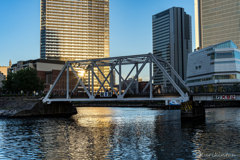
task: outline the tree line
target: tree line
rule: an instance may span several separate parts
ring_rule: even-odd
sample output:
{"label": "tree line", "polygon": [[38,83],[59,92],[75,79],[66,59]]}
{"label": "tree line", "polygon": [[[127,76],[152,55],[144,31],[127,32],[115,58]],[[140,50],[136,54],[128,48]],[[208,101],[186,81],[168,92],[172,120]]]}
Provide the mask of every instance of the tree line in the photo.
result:
{"label": "tree line", "polygon": [[15,73],[9,72],[7,76],[7,79],[2,81],[3,86],[1,87],[2,92],[13,92],[17,93],[22,91],[25,92],[41,91],[44,90],[45,86],[44,85],[45,82],[38,77],[37,74],[37,70],[29,67],[20,70]]}

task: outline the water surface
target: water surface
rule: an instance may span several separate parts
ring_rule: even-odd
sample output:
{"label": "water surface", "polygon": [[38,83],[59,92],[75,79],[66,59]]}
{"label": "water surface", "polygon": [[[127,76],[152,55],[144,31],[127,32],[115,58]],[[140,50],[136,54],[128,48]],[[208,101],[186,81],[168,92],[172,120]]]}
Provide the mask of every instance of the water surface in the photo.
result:
{"label": "water surface", "polygon": [[0,119],[0,159],[95,159],[164,159],[168,160],[193,159],[240,159],[240,108],[228,108],[206,109],[206,120],[203,122],[198,122],[180,123],[180,110],[161,110],[145,108],[125,108],[84,107],[78,108],[78,114],[68,118],[28,118]]}

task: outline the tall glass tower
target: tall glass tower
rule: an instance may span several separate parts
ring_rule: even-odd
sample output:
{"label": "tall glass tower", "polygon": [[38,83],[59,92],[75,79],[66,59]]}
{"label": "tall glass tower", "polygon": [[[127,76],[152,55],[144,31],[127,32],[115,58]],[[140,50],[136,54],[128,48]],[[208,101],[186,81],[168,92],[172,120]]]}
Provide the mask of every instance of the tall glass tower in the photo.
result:
{"label": "tall glass tower", "polygon": [[41,37],[40,56],[42,59],[63,60],[81,60],[97,58],[109,57],[109,0],[45,0],[41,0]]}
{"label": "tall glass tower", "polygon": [[238,46],[240,46],[240,23],[239,19],[240,13],[240,1],[238,0],[196,0],[194,1],[195,9],[195,36],[196,48],[205,48],[207,47],[224,41],[231,40]]}
{"label": "tall glass tower", "polygon": [[[186,80],[187,62],[188,53],[191,53],[192,51],[191,16],[185,13],[183,8],[174,7],[159,13],[152,16],[153,42],[153,54],[158,57],[166,59],[174,68],[177,72],[182,78],[182,79]],[[158,73],[154,79],[154,84],[156,85],[164,83],[164,77],[162,73]],[[171,75],[175,82],[180,83],[176,79],[173,74],[171,74],[170,68],[166,68],[168,73]],[[154,71],[155,73],[157,68],[154,64]]]}
{"label": "tall glass tower", "polygon": [[[40,55],[41,59],[58,60],[68,61],[81,60],[109,57],[109,0],[41,0],[41,34]],[[100,67],[102,71],[106,76],[109,71],[109,67]],[[96,78],[94,81],[94,86],[100,86]],[[95,73],[99,76],[101,76],[100,72],[97,69]],[[86,78],[86,84],[88,75],[82,75]],[[104,78],[100,78],[101,80]]]}

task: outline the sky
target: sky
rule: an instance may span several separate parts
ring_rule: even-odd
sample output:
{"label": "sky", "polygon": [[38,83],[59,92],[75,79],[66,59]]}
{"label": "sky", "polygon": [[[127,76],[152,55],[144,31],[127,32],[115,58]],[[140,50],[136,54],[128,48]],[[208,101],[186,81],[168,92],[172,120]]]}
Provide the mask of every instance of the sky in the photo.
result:
{"label": "sky", "polygon": [[[110,56],[112,57],[128,55],[145,54],[151,52],[152,54],[152,15],[159,13],[174,6],[184,8],[186,13],[192,17],[192,37],[193,49],[195,48],[194,33],[194,0],[109,0],[110,8]],[[0,0],[0,23],[1,21],[0,30],[0,66],[8,66],[10,59],[14,64],[21,60],[37,59],[40,58],[40,0]]]}

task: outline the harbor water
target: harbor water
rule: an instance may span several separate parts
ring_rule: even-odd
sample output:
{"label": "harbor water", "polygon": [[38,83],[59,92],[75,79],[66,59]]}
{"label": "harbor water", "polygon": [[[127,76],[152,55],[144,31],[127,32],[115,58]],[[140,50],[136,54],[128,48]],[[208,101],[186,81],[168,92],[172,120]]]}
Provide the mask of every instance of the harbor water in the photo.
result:
{"label": "harbor water", "polygon": [[131,108],[109,107],[79,107],[76,115],[66,118],[43,118],[39,117],[31,118],[20,118],[0,119],[0,159],[137,159],[175,160],[190,159],[240,159],[240,108],[216,108],[206,109],[206,119],[201,121],[191,122],[181,122],[180,110],[163,110],[148,108]]}

